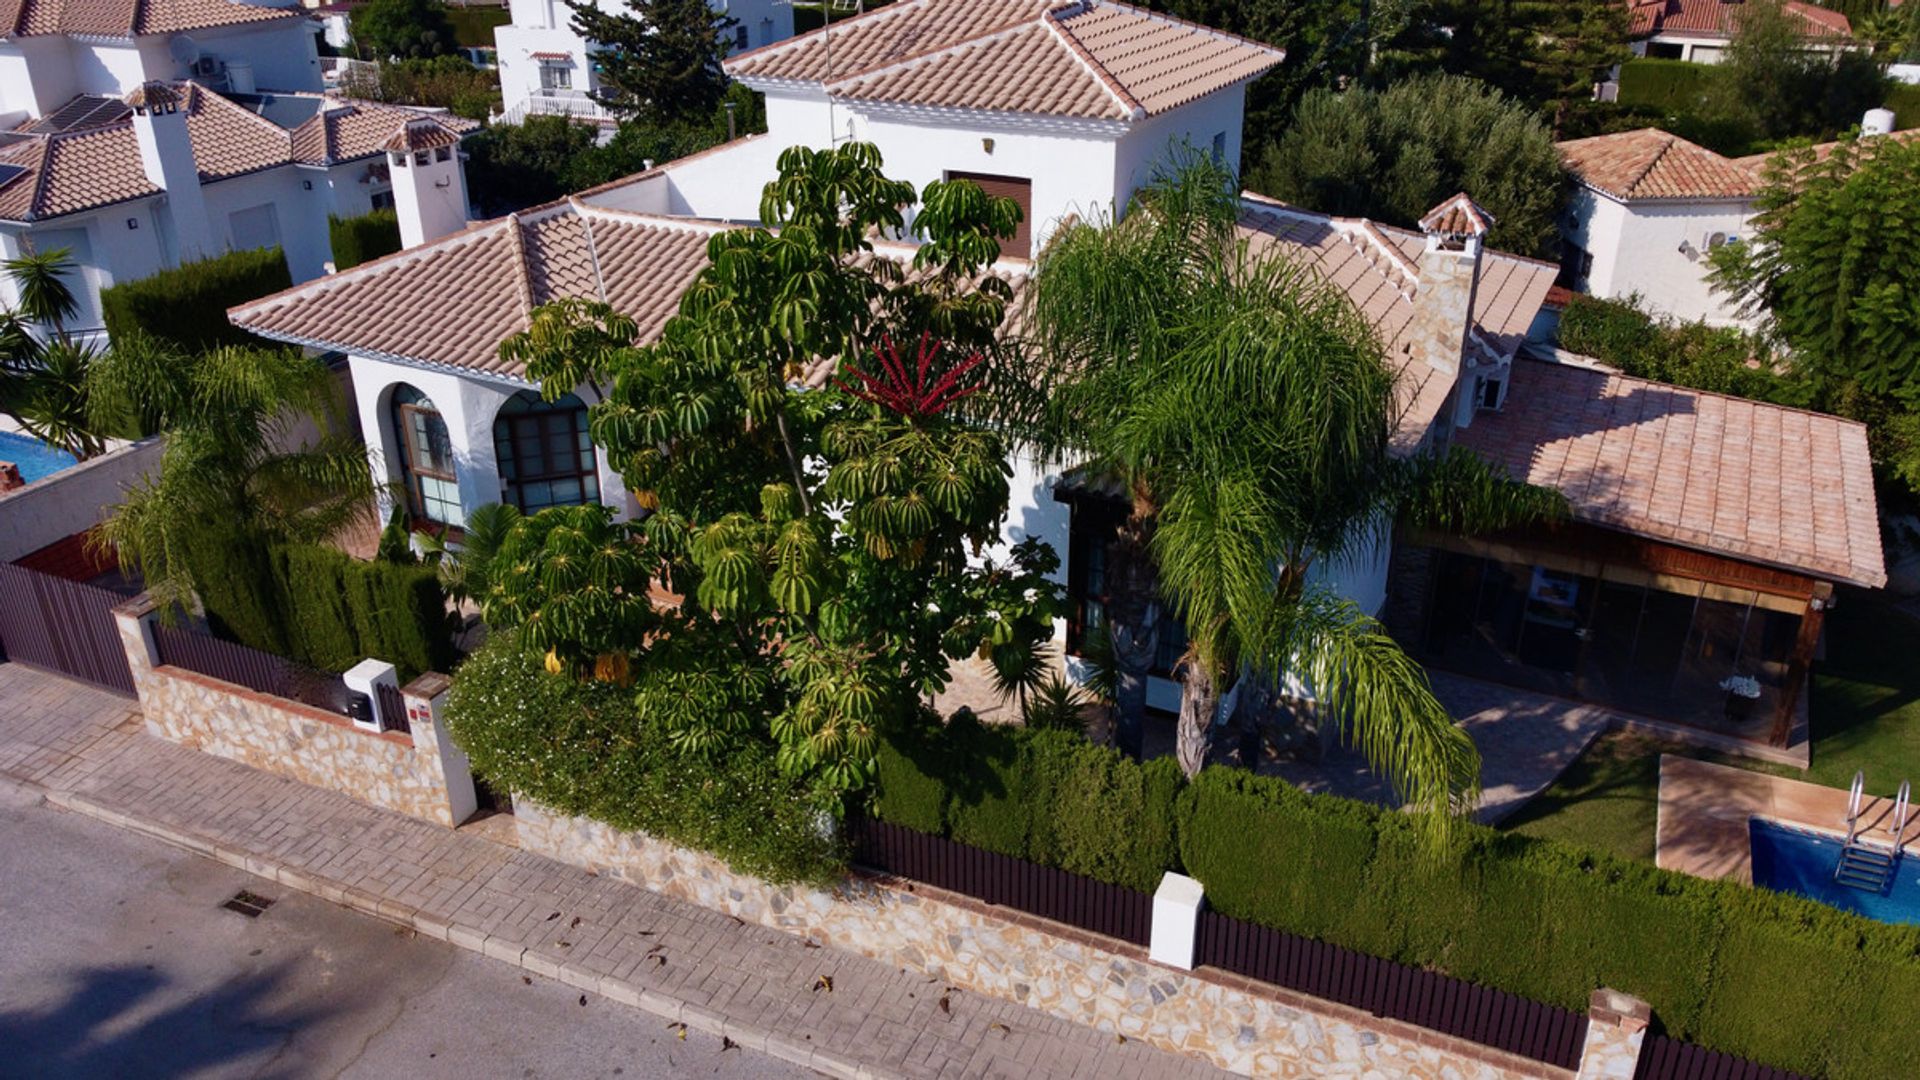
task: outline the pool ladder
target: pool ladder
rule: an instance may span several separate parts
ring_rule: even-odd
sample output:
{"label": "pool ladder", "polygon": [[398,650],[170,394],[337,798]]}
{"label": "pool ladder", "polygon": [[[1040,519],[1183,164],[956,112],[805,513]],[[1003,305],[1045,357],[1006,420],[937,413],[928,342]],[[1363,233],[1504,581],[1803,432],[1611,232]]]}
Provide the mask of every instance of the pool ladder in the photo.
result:
{"label": "pool ladder", "polygon": [[1847,818],[1847,835],[1834,871],[1834,880],[1839,884],[1874,893],[1886,893],[1903,849],[1905,829],[1909,820],[1911,790],[1909,781],[1903,781],[1898,791],[1894,810],[1893,827],[1894,841],[1890,849],[1871,843],[1859,834],[1859,816],[1863,799],[1864,773],[1858,770],[1851,786]]}

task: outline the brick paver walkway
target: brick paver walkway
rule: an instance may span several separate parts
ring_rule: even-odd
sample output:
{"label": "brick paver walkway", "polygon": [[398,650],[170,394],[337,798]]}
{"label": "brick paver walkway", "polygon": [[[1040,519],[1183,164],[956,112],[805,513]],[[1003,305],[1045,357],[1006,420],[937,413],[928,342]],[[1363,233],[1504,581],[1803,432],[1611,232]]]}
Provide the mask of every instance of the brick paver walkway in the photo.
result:
{"label": "brick paver walkway", "polygon": [[[1226,1075],[1205,1065],[993,998],[952,991],[935,980],[802,940],[465,833],[457,833],[146,736],[130,701],[14,664],[0,664],[0,774],[47,788],[49,801],[169,839],[299,889],[412,925],[416,929],[766,1052],[839,1076],[1079,1078],[1216,1077]],[[831,979],[831,990],[816,989],[822,975]]]}

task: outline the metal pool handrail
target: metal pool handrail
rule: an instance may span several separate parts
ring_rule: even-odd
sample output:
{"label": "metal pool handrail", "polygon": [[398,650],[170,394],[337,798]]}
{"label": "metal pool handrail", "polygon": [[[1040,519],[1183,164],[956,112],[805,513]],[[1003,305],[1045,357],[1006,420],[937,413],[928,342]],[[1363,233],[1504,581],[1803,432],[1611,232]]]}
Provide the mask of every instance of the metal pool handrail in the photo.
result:
{"label": "metal pool handrail", "polygon": [[1850,845],[1856,836],[1857,825],[1864,789],[1864,770],[1857,770],[1851,785],[1846,823],[1847,827],[1846,843]]}
{"label": "metal pool handrail", "polygon": [[1902,852],[1904,841],[1904,833],[1909,819],[1911,790],[1910,781],[1903,780],[1898,790],[1894,815],[1894,841],[1893,854],[1897,859]]}

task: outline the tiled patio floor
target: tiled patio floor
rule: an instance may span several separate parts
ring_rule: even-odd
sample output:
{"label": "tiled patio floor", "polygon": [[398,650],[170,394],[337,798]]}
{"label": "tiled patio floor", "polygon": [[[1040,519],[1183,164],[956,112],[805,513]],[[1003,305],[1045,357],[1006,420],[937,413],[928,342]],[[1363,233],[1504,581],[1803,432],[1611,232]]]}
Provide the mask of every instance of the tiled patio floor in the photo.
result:
{"label": "tiled patio floor", "polygon": [[[1656,839],[1656,865],[1706,878],[1730,877],[1751,884],[1750,818],[1759,817],[1836,833],[1844,833],[1849,791],[1671,755],[1661,756]],[[1862,836],[1891,845],[1892,799],[1871,796],[1862,802]],[[1920,839],[1910,827],[1904,849],[1920,854]]]}

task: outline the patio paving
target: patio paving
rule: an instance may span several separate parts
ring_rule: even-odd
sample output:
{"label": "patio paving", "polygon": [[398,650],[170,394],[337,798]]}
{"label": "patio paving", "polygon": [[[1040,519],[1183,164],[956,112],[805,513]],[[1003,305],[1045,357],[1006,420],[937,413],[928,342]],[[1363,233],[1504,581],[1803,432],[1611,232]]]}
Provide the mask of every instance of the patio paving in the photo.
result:
{"label": "patio paving", "polygon": [[[1841,835],[1845,829],[1849,791],[1671,755],[1661,756],[1655,865],[1709,879],[1730,878],[1751,884],[1750,819],[1759,817]],[[1891,846],[1894,799],[1870,796],[1863,799],[1860,818],[1862,837]],[[1920,854],[1920,839],[1911,828],[1903,848],[1910,854]]]}

